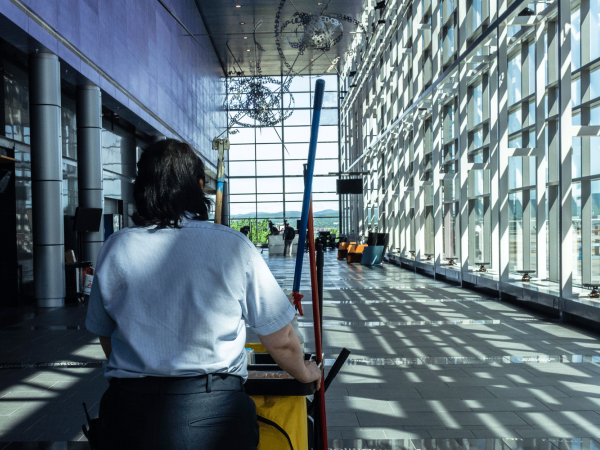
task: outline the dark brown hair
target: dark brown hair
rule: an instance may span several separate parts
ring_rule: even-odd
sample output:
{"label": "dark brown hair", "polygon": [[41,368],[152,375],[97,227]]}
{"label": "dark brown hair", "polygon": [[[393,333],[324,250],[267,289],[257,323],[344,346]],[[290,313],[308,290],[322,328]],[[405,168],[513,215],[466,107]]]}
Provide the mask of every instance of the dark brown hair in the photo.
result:
{"label": "dark brown hair", "polygon": [[134,184],[134,197],[137,210],[132,216],[133,222],[139,226],[150,226],[155,225],[161,228],[172,227],[179,228],[180,224],[186,213],[190,213],[197,220],[207,220],[212,203],[210,199],[205,195],[199,184],[199,180],[205,181],[205,169],[202,160],[188,144],[172,139],[167,139],[154,143],[144,150],[137,164],[138,171]]}

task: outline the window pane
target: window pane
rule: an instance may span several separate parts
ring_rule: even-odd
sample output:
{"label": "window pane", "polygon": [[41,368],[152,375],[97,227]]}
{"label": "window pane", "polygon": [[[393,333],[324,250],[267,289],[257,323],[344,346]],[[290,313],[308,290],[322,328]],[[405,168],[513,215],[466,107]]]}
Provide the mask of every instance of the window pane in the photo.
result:
{"label": "window pane", "polygon": [[239,179],[233,178],[230,181],[230,189],[232,194],[248,194],[256,192],[255,179],[253,178],[243,178]]}
{"label": "window pane", "polygon": [[303,201],[303,192],[302,194],[298,193],[294,194],[291,194],[286,191],[286,201]]}
{"label": "window pane", "polygon": [[572,156],[572,177],[577,178],[581,177],[581,138],[572,138],[572,147],[573,151]]}
{"label": "window pane", "polygon": [[[286,213],[286,218],[290,219],[295,218],[300,219],[301,216],[302,204],[301,202],[292,202],[286,201],[285,205]],[[291,224],[295,229],[296,227],[296,223],[291,223]],[[287,200],[287,195],[286,198]]]}
{"label": "window pane", "polygon": [[230,198],[230,202],[234,203],[235,202],[239,203],[248,202],[255,202],[256,200],[256,195],[254,194],[246,194],[242,195],[231,195]]}
{"label": "window pane", "polygon": [[521,56],[519,53],[517,56],[508,62],[508,95],[509,105],[511,105],[520,100],[521,100]]}
{"label": "window pane", "polygon": [[231,145],[229,152],[229,161],[240,161],[255,160],[255,148],[254,144],[250,145]]}
{"label": "window pane", "polygon": [[[576,11],[572,12],[571,17],[571,67],[573,71],[581,67],[581,32],[580,11],[578,8]],[[592,42],[592,48],[598,45],[597,42]]]}
{"label": "window pane", "polygon": [[291,102],[290,96],[294,99],[291,107],[296,108],[311,108],[310,99],[310,93],[293,93],[291,94],[284,94],[283,99],[283,103],[287,109],[290,104],[290,100]]}
{"label": "window pane", "polygon": [[591,95],[590,99],[592,100],[600,96],[600,70],[596,70],[590,73],[590,81]]}
{"label": "window pane", "polygon": [[255,176],[255,162],[229,162],[229,176]]}
{"label": "window pane", "polygon": [[285,133],[285,137],[286,145],[287,147],[287,142],[309,142],[310,138],[310,126],[304,127],[286,127]]}
{"label": "window pane", "polygon": [[281,175],[283,174],[282,170],[284,169],[282,167],[283,163],[280,159],[279,161],[256,161],[257,171],[257,176],[266,176]]}
{"label": "window pane", "polygon": [[286,176],[289,175],[303,175],[303,165],[305,162],[305,160],[286,160],[285,163],[285,172]]}
{"label": "window pane", "polygon": [[600,174],[600,137],[590,137],[590,160],[591,164],[590,171],[590,175],[595,175]]}
{"label": "window pane", "polygon": [[513,272],[522,268],[523,254],[523,241],[522,200],[522,192],[516,192],[518,193],[509,194],[509,271]]}
{"label": "window pane", "polygon": [[304,181],[303,177],[286,177],[285,179],[286,193],[300,193],[304,193]]}
{"label": "window pane", "polygon": [[338,171],[338,160],[317,160],[315,163],[315,168],[314,175],[327,175],[330,173]]}
{"label": "window pane", "polygon": [[591,181],[592,216],[592,222],[591,226],[592,234],[591,238],[592,266],[591,273],[592,283],[600,282],[600,180]]}
{"label": "window pane", "polygon": [[571,82],[571,104],[573,107],[578,106],[581,104],[581,79],[579,78]]}
{"label": "window pane", "polygon": [[[319,143],[317,147],[317,158],[319,159],[324,158],[322,159],[328,158],[326,159],[333,158],[338,158],[339,147],[337,143]],[[308,152],[308,146],[307,149]]]}
{"label": "window pane", "polygon": [[590,47],[591,59],[592,61],[600,57],[600,47],[598,44],[600,41],[600,0],[590,0],[591,17],[590,28]]}
{"label": "window pane", "polygon": [[[284,157],[287,159],[300,159],[306,161],[308,157],[308,143],[294,144],[290,144],[286,143],[285,147],[288,151],[286,153],[284,149]],[[317,148],[317,153],[318,157],[321,157],[320,150],[323,146],[332,144],[320,144]],[[335,144],[337,148],[337,144]],[[337,157],[337,151],[336,154]]]}
{"label": "window pane", "polygon": [[315,193],[312,195],[313,201],[337,201],[339,196],[335,193]]}
{"label": "window pane", "polygon": [[281,138],[282,132],[281,127],[266,127],[262,128],[256,128],[256,143],[277,143],[281,142]]}
{"label": "window pane", "polygon": [[258,194],[257,197],[257,201],[260,202],[270,202],[283,201],[283,193],[272,193],[268,194]]}
{"label": "window pane", "polygon": [[[318,136],[318,142],[333,142],[338,141],[338,126],[320,126]],[[310,133],[309,136],[310,139]]]}
{"label": "window pane", "polygon": [[283,203],[279,202],[274,202],[270,203],[257,203],[257,218],[276,217],[283,217]]}
{"label": "window pane", "polygon": [[[337,96],[337,92],[325,92],[324,94],[322,106],[324,108],[337,108],[338,106]],[[315,94],[314,91],[311,95],[310,103],[310,107],[313,107]]]}
{"label": "window pane", "polygon": [[314,74],[311,78],[311,86],[314,91],[316,84],[316,80],[321,79],[325,80],[325,91],[337,91],[338,80],[337,79],[337,75],[320,75],[314,76]]}
{"label": "window pane", "polygon": [[523,162],[521,157],[509,157],[509,189],[515,189],[523,187],[523,177],[522,173],[523,167]]}
{"label": "window pane", "polygon": [[320,125],[337,125],[338,123],[338,109],[325,109],[327,110],[322,110],[320,120]]}
{"label": "window pane", "polygon": [[522,127],[522,118],[521,109],[517,110],[511,114],[509,114],[509,133],[513,133],[519,131]]}
{"label": "window pane", "polygon": [[310,91],[310,79],[308,76],[302,77],[304,76],[296,76],[292,78],[289,88],[290,92],[305,91]]}
{"label": "window pane", "polygon": [[279,193],[283,192],[283,185],[282,178],[257,178],[257,193]]}
{"label": "window pane", "polygon": [[285,119],[284,125],[304,125],[306,126],[310,125],[311,115],[311,111],[307,109],[305,110],[299,109],[295,109],[289,118]]}
{"label": "window pane", "polygon": [[230,134],[230,137],[229,137],[231,144],[246,144],[255,142],[255,128],[236,128],[235,130],[240,131],[235,134]]}
{"label": "window pane", "polygon": [[256,203],[230,203],[230,212],[231,216],[236,218],[241,216],[246,217],[255,217],[256,211]]}
{"label": "window pane", "polygon": [[336,192],[336,181],[337,177],[314,177],[313,181],[312,192]]}
{"label": "window pane", "polygon": [[256,149],[256,160],[274,160],[282,158],[282,144],[257,144]]}

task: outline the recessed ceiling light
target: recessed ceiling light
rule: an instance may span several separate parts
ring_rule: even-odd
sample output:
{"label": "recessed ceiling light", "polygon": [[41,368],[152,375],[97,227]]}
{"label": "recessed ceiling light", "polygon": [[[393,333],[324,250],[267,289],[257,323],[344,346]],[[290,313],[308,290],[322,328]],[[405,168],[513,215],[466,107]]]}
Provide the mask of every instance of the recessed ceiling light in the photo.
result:
{"label": "recessed ceiling light", "polygon": [[311,59],[311,61],[314,61],[314,59]]}
{"label": "recessed ceiling light", "polygon": [[234,7],[238,8],[241,8],[241,5],[237,5]]}
{"label": "recessed ceiling light", "polygon": [[246,23],[244,22],[240,22],[240,25],[244,25]]}
{"label": "recessed ceiling light", "polygon": [[249,52],[252,50],[248,49],[245,51]]}
{"label": "recessed ceiling light", "polygon": [[248,39],[247,36],[242,37],[245,39]]}

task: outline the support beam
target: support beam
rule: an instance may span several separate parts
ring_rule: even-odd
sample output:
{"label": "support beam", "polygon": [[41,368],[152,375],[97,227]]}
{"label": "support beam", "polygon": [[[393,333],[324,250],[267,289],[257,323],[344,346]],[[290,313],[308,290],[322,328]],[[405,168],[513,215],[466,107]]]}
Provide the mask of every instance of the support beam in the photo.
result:
{"label": "support beam", "polygon": [[34,295],[37,307],[59,307],[64,305],[65,283],[64,229],[62,199],[62,162],[61,117],[60,64],[57,55],[46,53],[37,53],[30,56],[29,69],[31,144],[33,240],[34,274]]}
{"label": "support beam", "polygon": [[[78,86],[77,91],[77,103],[76,107],[77,121],[77,148],[78,170],[78,185],[79,207],[88,208],[104,208],[102,155],[101,138],[102,129],[101,92],[98,86]],[[91,261],[95,266],[99,251],[104,241],[104,232],[103,219],[101,219],[99,231],[83,233],[82,238],[82,253],[80,257],[82,261]]]}

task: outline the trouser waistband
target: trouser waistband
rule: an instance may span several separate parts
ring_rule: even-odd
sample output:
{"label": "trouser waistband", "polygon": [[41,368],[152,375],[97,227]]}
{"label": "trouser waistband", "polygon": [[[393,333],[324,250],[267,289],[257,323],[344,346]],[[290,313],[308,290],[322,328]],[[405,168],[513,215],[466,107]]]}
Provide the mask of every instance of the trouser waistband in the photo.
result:
{"label": "trouser waistband", "polygon": [[153,377],[149,376],[141,378],[112,378],[109,383],[111,387],[114,387],[132,392],[150,394],[184,394],[207,393],[214,391],[244,391],[244,384],[242,378],[234,375],[224,374],[209,374],[205,375],[192,377]]}

